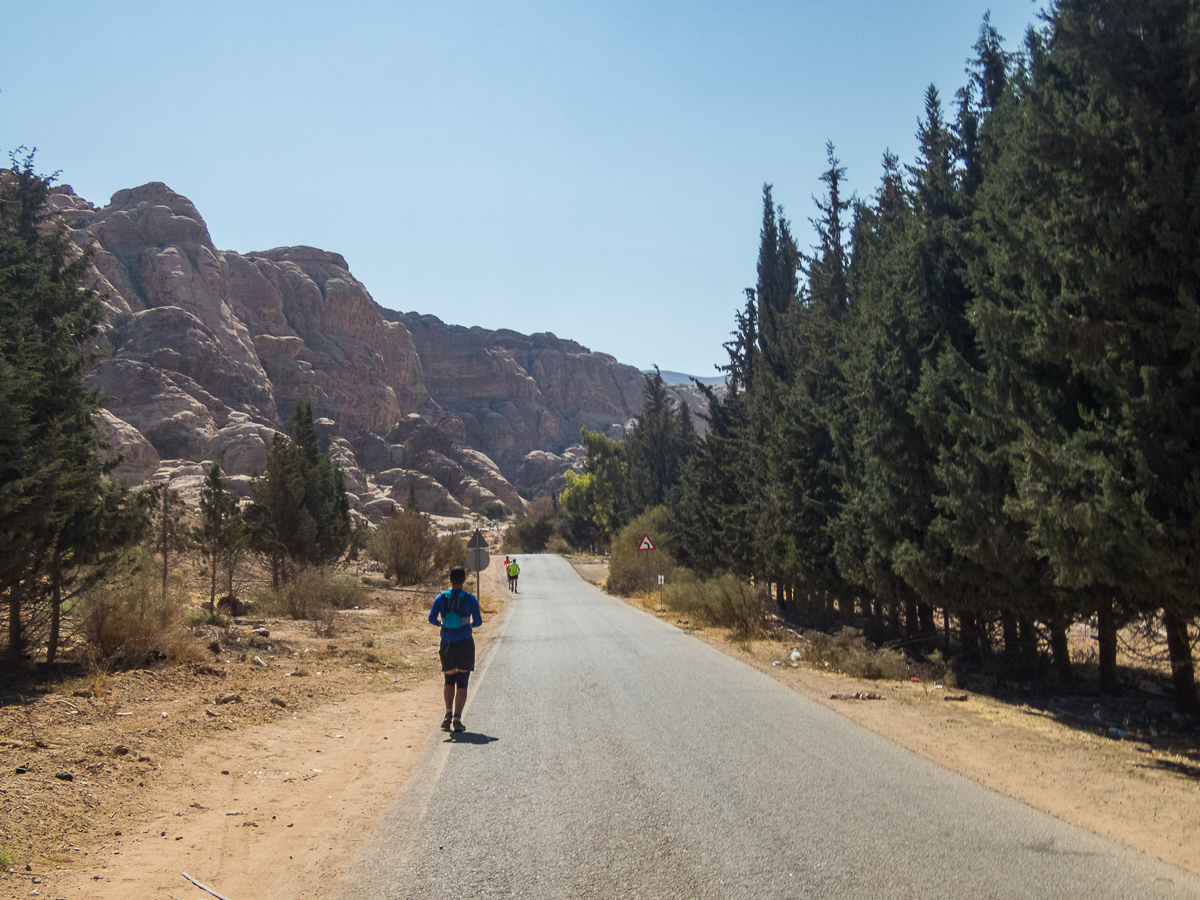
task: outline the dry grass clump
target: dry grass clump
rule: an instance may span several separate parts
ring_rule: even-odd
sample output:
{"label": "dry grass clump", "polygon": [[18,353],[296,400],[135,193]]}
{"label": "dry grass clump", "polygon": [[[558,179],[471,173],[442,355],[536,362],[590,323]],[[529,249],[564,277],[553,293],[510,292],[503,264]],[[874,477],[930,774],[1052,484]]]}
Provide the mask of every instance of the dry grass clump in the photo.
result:
{"label": "dry grass clump", "polygon": [[334,611],[366,606],[368,595],[360,580],[353,575],[335,574],[319,568],[303,569],[289,582],[276,588],[267,588],[258,592],[254,599],[254,610],[264,616],[286,616],[293,619],[315,621],[322,625],[331,627]]}
{"label": "dry grass clump", "polygon": [[767,599],[763,588],[751,585],[728,574],[711,580],[702,580],[684,570],[675,570],[674,579],[662,588],[662,603],[672,611],[708,625],[731,629],[735,636],[746,638],[763,633],[766,621]]}
{"label": "dry grass clump", "polygon": [[182,586],[177,583],[170,585],[164,598],[161,581],[145,569],[123,580],[94,587],[83,595],[72,615],[79,615],[81,632],[86,642],[83,652],[84,661],[93,669],[106,670],[138,666],[157,659],[179,662],[195,661],[199,652],[183,633],[182,618],[185,598]]}
{"label": "dry grass clump", "polygon": [[818,668],[868,680],[907,680],[913,677],[937,678],[946,682],[948,687],[953,685],[953,673],[938,651],[931,653],[923,663],[911,659],[901,652],[887,647],[878,647],[866,639],[857,629],[846,627],[833,634],[810,632],[806,635],[808,645],[804,655],[806,661]]}

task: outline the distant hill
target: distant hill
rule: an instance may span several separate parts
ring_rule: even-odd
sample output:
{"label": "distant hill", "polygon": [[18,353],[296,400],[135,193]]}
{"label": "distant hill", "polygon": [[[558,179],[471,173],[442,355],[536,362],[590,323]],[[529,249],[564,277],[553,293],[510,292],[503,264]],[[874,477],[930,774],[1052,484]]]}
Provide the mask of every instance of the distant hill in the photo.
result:
{"label": "distant hill", "polygon": [[[659,370],[665,384],[674,385],[690,384],[693,377],[701,383],[710,386],[727,384],[727,376],[721,375],[715,376],[693,376],[675,371]],[[654,369],[641,370],[643,374],[650,374]]]}
{"label": "distant hill", "polygon": [[[621,440],[642,408],[644,379],[636,368],[549,333],[529,334],[449,325],[431,315],[384,310],[350,272],[343,256],[311,247],[285,247],[246,253],[218,250],[195,204],[160,182],[117,192],[107,206],[97,207],[64,185],[55,189],[49,201],[78,247],[94,246],[89,276],[103,302],[104,319],[87,350],[95,357],[86,370],[88,384],[110,400],[96,418],[111,453],[122,457],[114,475],[135,484],[167,481],[195,502],[208,460],[220,463],[228,489],[249,496],[254,474],[265,470],[271,443],[301,402],[311,402],[315,429],[343,472],[353,516],[379,522],[415,492],[420,511],[457,518],[495,499],[511,512],[524,509],[527,497],[562,490],[567,469],[582,469],[584,454],[578,440],[583,426]],[[708,397],[687,383],[669,386],[671,397],[690,406],[696,431],[703,431]]]}

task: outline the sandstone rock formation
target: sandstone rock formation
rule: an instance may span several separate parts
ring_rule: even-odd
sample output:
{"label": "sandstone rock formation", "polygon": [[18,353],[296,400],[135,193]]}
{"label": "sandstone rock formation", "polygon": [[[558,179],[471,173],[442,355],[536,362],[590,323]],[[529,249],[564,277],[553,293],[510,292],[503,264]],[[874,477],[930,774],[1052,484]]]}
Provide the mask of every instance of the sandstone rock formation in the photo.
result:
{"label": "sandstone rock formation", "polygon": [[[189,200],[159,182],[119,192],[100,209],[65,188],[56,189],[50,200],[79,246],[93,246],[91,275],[104,298],[106,317],[92,348],[98,356],[86,376],[109,400],[99,422],[113,453],[123,457],[116,473],[133,483],[174,477],[189,485],[201,475],[200,461],[218,461],[241,494],[264,467],[272,435],[286,424],[298,402],[309,401],[324,444],[344,469],[354,511],[377,521],[414,492],[423,511],[460,516],[495,498],[511,511],[525,505],[514,485],[526,493],[561,489],[565,470],[581,467],[580,426],[621,434],[641,407],[644,378],[635,368],[551,334],[531,335],[447,325],[431,315],[393,313],[378,306],[338,254],[309,247],[290,247],[243,254],[215,249],[202,215]],[[671,388],[678,398],[688,389]]]}

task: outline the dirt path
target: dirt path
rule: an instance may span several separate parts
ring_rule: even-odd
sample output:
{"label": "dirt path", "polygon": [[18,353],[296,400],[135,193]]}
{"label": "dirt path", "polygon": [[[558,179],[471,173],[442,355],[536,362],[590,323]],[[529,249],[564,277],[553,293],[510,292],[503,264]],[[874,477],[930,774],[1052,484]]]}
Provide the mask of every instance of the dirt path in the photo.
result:
{"label": "dirt path", "polygon": [[[241,685],[241,703],[215,707],[207,700],[175,691],[150,698],[120,722],[133,749],[124,759],[138,755],[139,738],[162,717],[183,718],[212,731],[135,767],[137,783],[117,779],[92,803],[93,811],[66,842],[27,850],[14,872],[0,879],[0,898],[19,897],[166,900],[206,896],[182,878],[184,872],[231,900],[295,900],[322,897],[358,849],[379,814],[407,782],[414,763],[441,718],[443,684],[436,665],[437,633],[424,619],[429,597],[416,598],[400,627],[374,622],[349,634],[352,641],[365,630],[371,659],[393,658],[400,668],[364,667],[329,649],[323,659],[309,662],[288,706],[278,707],[264,697],[279,695],[272,662],[259,682]],[[43,726],[49,745],[38,754],[37,782],[0,777],[0,812],[27,818],[54,812],[36,790],[83,790],[97,787],[89,781],[56,782],[49,773],[65,764],[45,757],[72,755]],[[481,654],[507,605],[507,594],[496,570],[484,585],[485,626],[476,633]],[[16,758],[11,747],[0,747],[0,766]],[[118,769],[105,751],[104,771]],[[103,715],[110,724],[116,707],[130,707],[125,701]],[[289,659],[277,668],[297,670]],[[16,751],[30,755],[28,741]],[[255,705],[263,710],[252,725]],[[198,691],[210,698],[216,687]],[[237,687],[230,677],[220,687]]]}

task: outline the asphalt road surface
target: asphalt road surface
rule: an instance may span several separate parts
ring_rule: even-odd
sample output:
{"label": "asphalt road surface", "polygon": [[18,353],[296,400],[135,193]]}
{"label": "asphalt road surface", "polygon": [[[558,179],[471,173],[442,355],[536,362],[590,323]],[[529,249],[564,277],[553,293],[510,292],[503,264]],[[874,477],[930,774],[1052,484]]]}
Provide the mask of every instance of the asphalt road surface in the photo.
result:
{"label": "asphalt road surface", "polygon": [[404,791],[397,796],[334,893],[343,900],[503,898],[795,898],[1200,898],[1200,878],[1003,797],[899,747],[662,622],[586,585],[560,557],[521,556],[520,592],[477,667],[464,720],[469,732],[452,739],[436,730]]}

